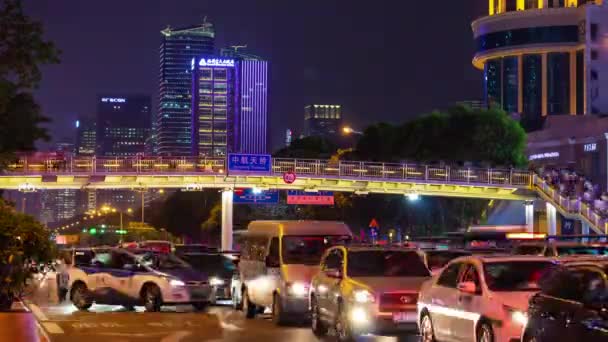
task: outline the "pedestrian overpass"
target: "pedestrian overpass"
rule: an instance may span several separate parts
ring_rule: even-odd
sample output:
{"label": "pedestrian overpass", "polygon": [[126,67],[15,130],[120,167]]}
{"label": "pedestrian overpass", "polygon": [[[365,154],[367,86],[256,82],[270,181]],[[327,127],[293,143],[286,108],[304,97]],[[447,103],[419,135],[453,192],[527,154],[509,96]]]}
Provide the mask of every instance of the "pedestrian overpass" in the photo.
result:
{"label": "pedestrian overpass", "polygon": [[[8,166],[0,178],[0,189],[15,190],[26,192],[48,189],[125,189],[140,190],[159,188],[198,190],[209,188],[223,190],[222,201],[222,247],[232,246],[232,211],[233,189],[240,188],[299,190],[312,193],[320,191],[349,192],[362,195],[369,194],[416,194],[426,196],[434,196],[507,200],[523,200],[531,202],[539,197],[547,202],[549,234],[556,235],[556,213],[582,221],[584,230],[605,234],[607,222],[587,206],[564,198],[539,177],[527,170],[460,167],[402,163],[274,158],[269,161],[269,169],[264,172],[234,171],[229,169],[227,158],[207,158],[185,157],[180,158],[152,157],[103,158],[99,157],[39,157],[35,155],[23,156]],[[526,205],[526,223],[531,232],[533,228],[533,205]],[[285,180],[284,175],[295,175],[295,181]]]}

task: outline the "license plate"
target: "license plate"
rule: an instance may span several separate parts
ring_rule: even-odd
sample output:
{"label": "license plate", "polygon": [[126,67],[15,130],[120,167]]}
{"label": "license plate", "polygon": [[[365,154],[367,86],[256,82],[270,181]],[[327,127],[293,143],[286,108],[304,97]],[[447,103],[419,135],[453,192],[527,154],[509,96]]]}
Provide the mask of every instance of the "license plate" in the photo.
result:
{"label": "license plate", "polygon": [[393,314],[393,321],[396,323],[403,323],[416,322],[416,312],[396,312],[394,313]]}

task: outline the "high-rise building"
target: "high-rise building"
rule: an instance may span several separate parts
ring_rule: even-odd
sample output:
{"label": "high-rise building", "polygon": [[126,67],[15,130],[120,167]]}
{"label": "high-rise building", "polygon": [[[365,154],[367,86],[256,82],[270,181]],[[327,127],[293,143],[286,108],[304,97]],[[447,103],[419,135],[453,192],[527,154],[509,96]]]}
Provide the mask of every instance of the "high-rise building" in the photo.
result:
{"label": "high-rise building", "polygon": [[96,127],[97,131],[96,135],[97,141],[97,155],[117,157],[122,156],[133,156],[144,153],[146,141],[150,135],[151,125],[150,118],[151,104],[151,100],[149,96],[136,95],[134,96],[104,96],[98,96],[97,124]]}
{"label": "high-rise building", "polygon": [[305,107],[305,113],[304,117],[305,121],[304,132],[304,136],[318,136],[328,138],[335,138],[340,132],[340,128],[342,124],[342,110],[341,105],[312,104]]}
{"label": "high-rise building", "polygon": [[608,113],[608,96],[601,95],[608,90],[608,47],[604,42],[608,32],[608,6],[601,0],[489,0],[489,14],[473,22],[472,27],[477,48],[472,64],[484,72],[484,83],[486,103],[499,106],[508,112],[517,113],[533,118],[557,114],[583,115]]}
{"label": "high-rise building", "polygon": [[187,156],[191,154],[192,122],[191,117],[192,111],[191,107],[192,101],[192,78],[190,66],[192,59],[204,55],[212,55],[214,47],[214,29],[211,23],[204,22],[202,25],[175,29],[169,28],[161,31],[162,39],[160,50],[160,68],[159,105],[155,126],[154,139],[155,149],[159,155]]}
{"label": "high-rise building", "polygon": [[192,105],[193,111],[191,116],[192,128],[192,137],[191,154],[197,156],[213,157],[224,156],[235,151],[234,126],[239,107],[238,95],[239,89],[237,79],[236,63],[234,59],[208,56],[193,58],[191,65],[193,72],[193,90]]}
{"label": "high-rise building", "polygon": [[220,50],[222,57],[230,58],[235,60],[236,72],[236,83],[239,88],[237,95],[239,109],[235,116],[234,127],[234,142],[235,152],[258,154],[262,154],[267,153],[268,137],[268,122],[269,118],[268,113],[268,62],[260,57],[243,51],[241,47],[234,47]]}
{"label": "high-rise building", "polygon": [[82,156],[91,156],[95,155],[96,151],[97,144],[96,139],[96,125],[95,120],[88,118],[81,117],[75,122],[76,134],[76,139],[75,154]]}

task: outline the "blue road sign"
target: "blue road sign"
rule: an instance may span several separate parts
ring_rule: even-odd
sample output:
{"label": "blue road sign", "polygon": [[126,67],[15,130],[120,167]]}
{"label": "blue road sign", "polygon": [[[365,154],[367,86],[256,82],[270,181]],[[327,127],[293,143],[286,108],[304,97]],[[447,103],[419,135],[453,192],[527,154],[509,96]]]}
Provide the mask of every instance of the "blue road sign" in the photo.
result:
{"label": "blue road sign", "polygon": [[228,159],[228,171],[248,172],[261,173],[271,173],[271,155],[238,154],[229,154]]}
{"label": "blue road sign", "polygon": [[235,189],[234,193],[233,202],[236,204],[275,204],[279,202],[279,190],[254,191],[254,189],[246,188],[248,189]]}

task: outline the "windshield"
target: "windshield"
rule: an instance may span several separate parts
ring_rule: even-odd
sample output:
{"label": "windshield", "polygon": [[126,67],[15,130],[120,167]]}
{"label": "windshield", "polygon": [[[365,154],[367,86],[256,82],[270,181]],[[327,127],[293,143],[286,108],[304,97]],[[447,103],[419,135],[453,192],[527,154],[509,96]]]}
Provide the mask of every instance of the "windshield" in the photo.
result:
{"label": "windshield", "polygon": [[163,270],[182,269],[191,267],[187,263],[175,256],[171,254],[163,254],[147,252],[148,253],[139,254],[137,255],[138,259],[141,264],[151,268],[159,270]]}
{"label": "windshield", "polygon": [[458,251],[426,251],[427,258],[427,262],[429,269],[434,270],[442,268],[450,261],[458,257],[471,255],[471,253]]}
{"label": "windshield", "polygon": [[230,278],[236,269],[235,265],[231,259],[221,254],[185,254],[182,258],[198,271],[202,271],[213,276],[226,277]]}
{"label": "windshield", "polygon": [[488,262],[484,263],[484,270],[485,278],[488,288],[493,291],[540,291],[538,281],[554,264],[550,262],[536,261],[511,261],[509,262]]}
{"label": "windshield", "polygon": [[393,251],[371,250],[369,251],[351,251],[348,253],[347,268],[347,273],[349,277],[429,277],[430,273],[417,252],[411,251]]}
{"label": "windshield", "polygon": [[282,259],[284,264],[295,264],[318,265],[323,254],[328,248],[336,245],[343,244],[351,240],[349,236],[284,236],[282,239]]}
{"label": "windshield", "polygon": [[608,255],[606,248],[599,246],[562,246],[560,247],[556,247],[557,252],[559,256],[576,255]]}

